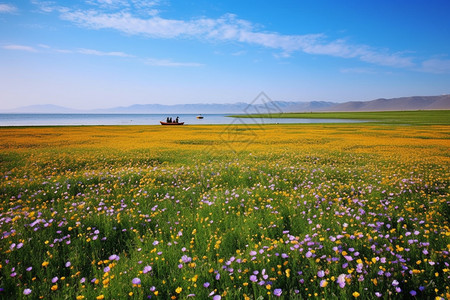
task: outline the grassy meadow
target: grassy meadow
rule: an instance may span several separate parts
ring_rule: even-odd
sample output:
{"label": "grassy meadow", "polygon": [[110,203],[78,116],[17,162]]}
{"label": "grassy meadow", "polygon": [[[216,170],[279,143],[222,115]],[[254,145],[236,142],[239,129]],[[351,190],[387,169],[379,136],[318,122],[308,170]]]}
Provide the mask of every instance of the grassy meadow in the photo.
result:
{"label": "grassy meadow", "polygon": [[236,126],[105,126],[0,128],[0,299],[298,299],[312,298],[337,299],[405,299],[450,299],[450,210],[449,202],[450,124],[408,126],[369,124],[244,125]]}

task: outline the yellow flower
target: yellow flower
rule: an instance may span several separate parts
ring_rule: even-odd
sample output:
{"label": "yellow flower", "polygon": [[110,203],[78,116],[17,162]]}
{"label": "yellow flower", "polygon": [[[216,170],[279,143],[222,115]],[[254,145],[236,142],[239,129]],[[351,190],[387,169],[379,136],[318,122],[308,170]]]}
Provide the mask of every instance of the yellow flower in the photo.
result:
{"label": "yellow flower", "polygon": [[51,289],[52,291],[56,291],[58,289],[58,285],[56,284],[52,286]]}
{"label": "yellow flower", "polygon": [[352,295],[356,298],[360,296],[360,294],[359,293],[355,291]]}
{"label": "yellow flower", "polygon": [[48,266],[49,262],[48,261],[44,261],[42,264],[42,267],[44,267]]}
{"label": "yellow flower", "polygon": [[181,287],[177,287],[175,291],[176,291],[177,295],[178,294],[182,292],[182,288]]}
{"label": "yellow flower", "polygon": [[103,294],[96,297],[97,300],[101,300],[105,298]]}
{"label": "yellow flower", "polygon": [[76,297],[77,300],[81,300],[85,298],[85,296],[81,295],[80,295]]}

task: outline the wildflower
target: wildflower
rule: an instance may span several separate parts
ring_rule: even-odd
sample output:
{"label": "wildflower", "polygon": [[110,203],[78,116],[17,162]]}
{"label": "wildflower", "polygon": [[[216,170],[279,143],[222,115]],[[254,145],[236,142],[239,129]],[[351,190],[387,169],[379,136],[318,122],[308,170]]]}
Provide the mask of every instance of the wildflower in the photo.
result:
{"label": "wildflower", "polygon": [[118,261],[120,258],[118,255],[114,254],[110,256],[109,255],[109,260],[114,260]]}
{"label": "wildflower", "polygon": [[417,292],[415,290],[411,290],[410,292],[411,296],[416,296]]}
{"label": "wildflower", "polygon": [[353,295],[353,297],[357,298],[357,297],[361,296],[359,295],[361,294],[355,291],[352,295]]}
{"label": "wildflower", "polygon": [[322,287],[326,287],[328,285],[328,281],[324,279],[322,281],[321,279],[320,286]]}
{"label": "wildflower", "polygon": [[319,270],[317,274],[318,277],[320,278],[324,277],[325,273],[323,270]]}
{"label": "wildflower", "polygon": [[213,300],[221,300],[222,297],[219,295],[215,295],[213,298]]}
{"label": "wildflower", "polygon": [[56,283],[58,281],[58,277],[53,277],[52,279],[52,283]]}
{"label": "wildflower", "polygon": [[24,290],[23,293],[25,295],[29,295],[32,291],[32,290],[28,288]]}
{"label": "wildflower", "polygon": [[103,294],[96,297],[97,300],[101,300],[105,298]]}
{"label": "wildflower", "polygon": [[56,284],[52,286],[51,289],[52,291],[56,291],[58,289],[58,285]]}
{"label": "wildflower", "polygon": [[132,281],[133,284],[136,285],[140,285],[141,284],[141,280],[138,278],[133,278]]}
{"label": "wildflower", "polygon": [[336,282],[339,284],[340,288],[344,288],[346,284],[346,281],[345,274],[340,274],[338,277]]}
{"label": "wildflower", "polygon": [[186,255],[183,255],[181,259],[183,263],[187,263],[191,262],[192,259]]}
{"label": "wildflower", "polygon": [[44,261],[42,264],[42,267],[47,267],[49,263],[48,261]]}
{"label": "wildflower", "polygon": [[145,274],[151,271],[152,269],[152,267],[147,265],[148,266],[145,266],[143,270],[143,274]]}
{"label": "wildflower", "polygon": [[67,268],[71,266],[71,262],[69,260],[67,263],[66,261],[65,267],[67,267]]}
{"label": "wildflower", "polygon": [[250,281],[255,282],[257,281],[257,277],[255,275],[251,275],[250,277]]}
{"label": "wildflower", "polygon": [[273,292],[274,295],[278,297],[280,297],[282,293],[282,289],[275,289]]}
{"label": "wildflower", "polygon": [[206,288],[208,288],[210,285],[210,283],[208,282],[206,282],[202,285]]}
{"label": "wildflower", "polygon": [[176,291],[177,294],[180,294],[182,292],[182,288],[181,287],[177,287],[175,291]]}
{"label": "wildflower", "polygon": [[106,273],[110,271],[110,267],[108,266],[107,266],[102,270]]}

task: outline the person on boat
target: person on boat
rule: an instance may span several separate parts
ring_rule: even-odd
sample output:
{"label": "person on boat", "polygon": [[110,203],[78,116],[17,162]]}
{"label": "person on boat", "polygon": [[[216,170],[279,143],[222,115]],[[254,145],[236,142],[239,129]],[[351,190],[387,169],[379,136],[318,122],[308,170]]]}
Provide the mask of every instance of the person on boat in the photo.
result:
{"label": "person on boat", "polygon": [[179,117],[177,115],[175,122],[175,123],[179,123]]}
{"label": "person on boat", "polygon": [[166,118],[166,123],[169,123],[169,117]]}
{"label": "person on boat", "polygon": [[168,123],[172,123],[172,118],[170,116],[169,119]]}

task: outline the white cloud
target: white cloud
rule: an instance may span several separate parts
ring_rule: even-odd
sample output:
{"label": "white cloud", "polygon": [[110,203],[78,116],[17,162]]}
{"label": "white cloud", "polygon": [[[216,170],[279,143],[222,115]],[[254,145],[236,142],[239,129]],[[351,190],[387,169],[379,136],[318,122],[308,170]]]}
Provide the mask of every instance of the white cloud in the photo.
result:
{"label": "white cloud", "polygon": [[17,11],[17,7],[13,6],[15,5],[7,4],[0,4],[0,13],[15,13]]}
{"label": "white cloud", "polygon": [[439,74],[444,73],[450,73],[450,60],[448,59],[431,59],[424,61],[422,64],[422,71],[426,72]]}
{"label": "white cloud", "polygon": [[34,48],[29,46],[19,45],[4,45],[6,46],[2,46],[1,48],[9,50],[27,51],[28,52],[36,52],[38,51]]}
{"label": "white cloud", "polygon": [[[367,45],[352,44],[343,39],[329,39],[325,34],[286,35],[276,32],[270,32],[262,31],[249,21],[243,20],[232,14],[226,14],[216,19],[203,17],[187,20],[171,19],[161,17],[155,7],[159,1],[133,0],[129,1],[119,0],[85,0],[96,9],[80,10],[75,10],[67,8],[57,7],[52,8],[60,13],[60,18],[74,23],[80,26],[92,29],[112,29],[131,35],[141,35],[153,38],[171,39],[176,38],[195,38],[201,40],[229,41],[249,44],[282,51],[276,57],[289,57],[292,53],[301,52],[313,55],[324,55],[358,60],[373,64],[392,67],[405,68],[414,67],[413,58],[400,53],[391,53],[387,50],[374,48]],[[150,13],[144,17],[131,13],[131,11],[141,11],[135,8],[147,8]],[[44,7],[47,12],[50,8],[48,2],[40,2],[32,0]]]}
{"label": "white cloud", "polygon": [[356,58],[362,61],[379,65],[404,68],[413,66],[412,58],[363,45],[353,45],[342,39],[334,40],[328,40],[326,35],[321,34],[285,35],[275,32],[269,32],[257,31],[252,23],[245,20],[238,19],[235,15],[227,14],[217,19],[203,18],[188,20],[167,19],[157,15],[146,18],[137,17],[127,11],[112,13],[105,13],[95,10],[82,10],[72,11],[68,10],[61,13],[60,17],[65,20],[73,22],[80,26],[95,29],[112,29],[132,35],[143,35],[154,38],[197,38],[203,40],[235,41],[283,51],[283,56],[288,56],[292,53],[298,51],[314,55],[325,55],[346,58]]}
{"label": "white cloud", "polygon": [[145,63],[152,66],[172,67],[199,67],[204,65],[199,63],[185,62],[175,62],[170,60],[164,59],[159,59],[147,58],[146,60],[145,58]]}
{"label": "white cloud", "polygon": [[81,54],[91,55],[102,56],[108,56],[127,57],[134,57],[133,55],[127,54],[123,52],[106,52],[90,49],[80,48],[77,52]]}

